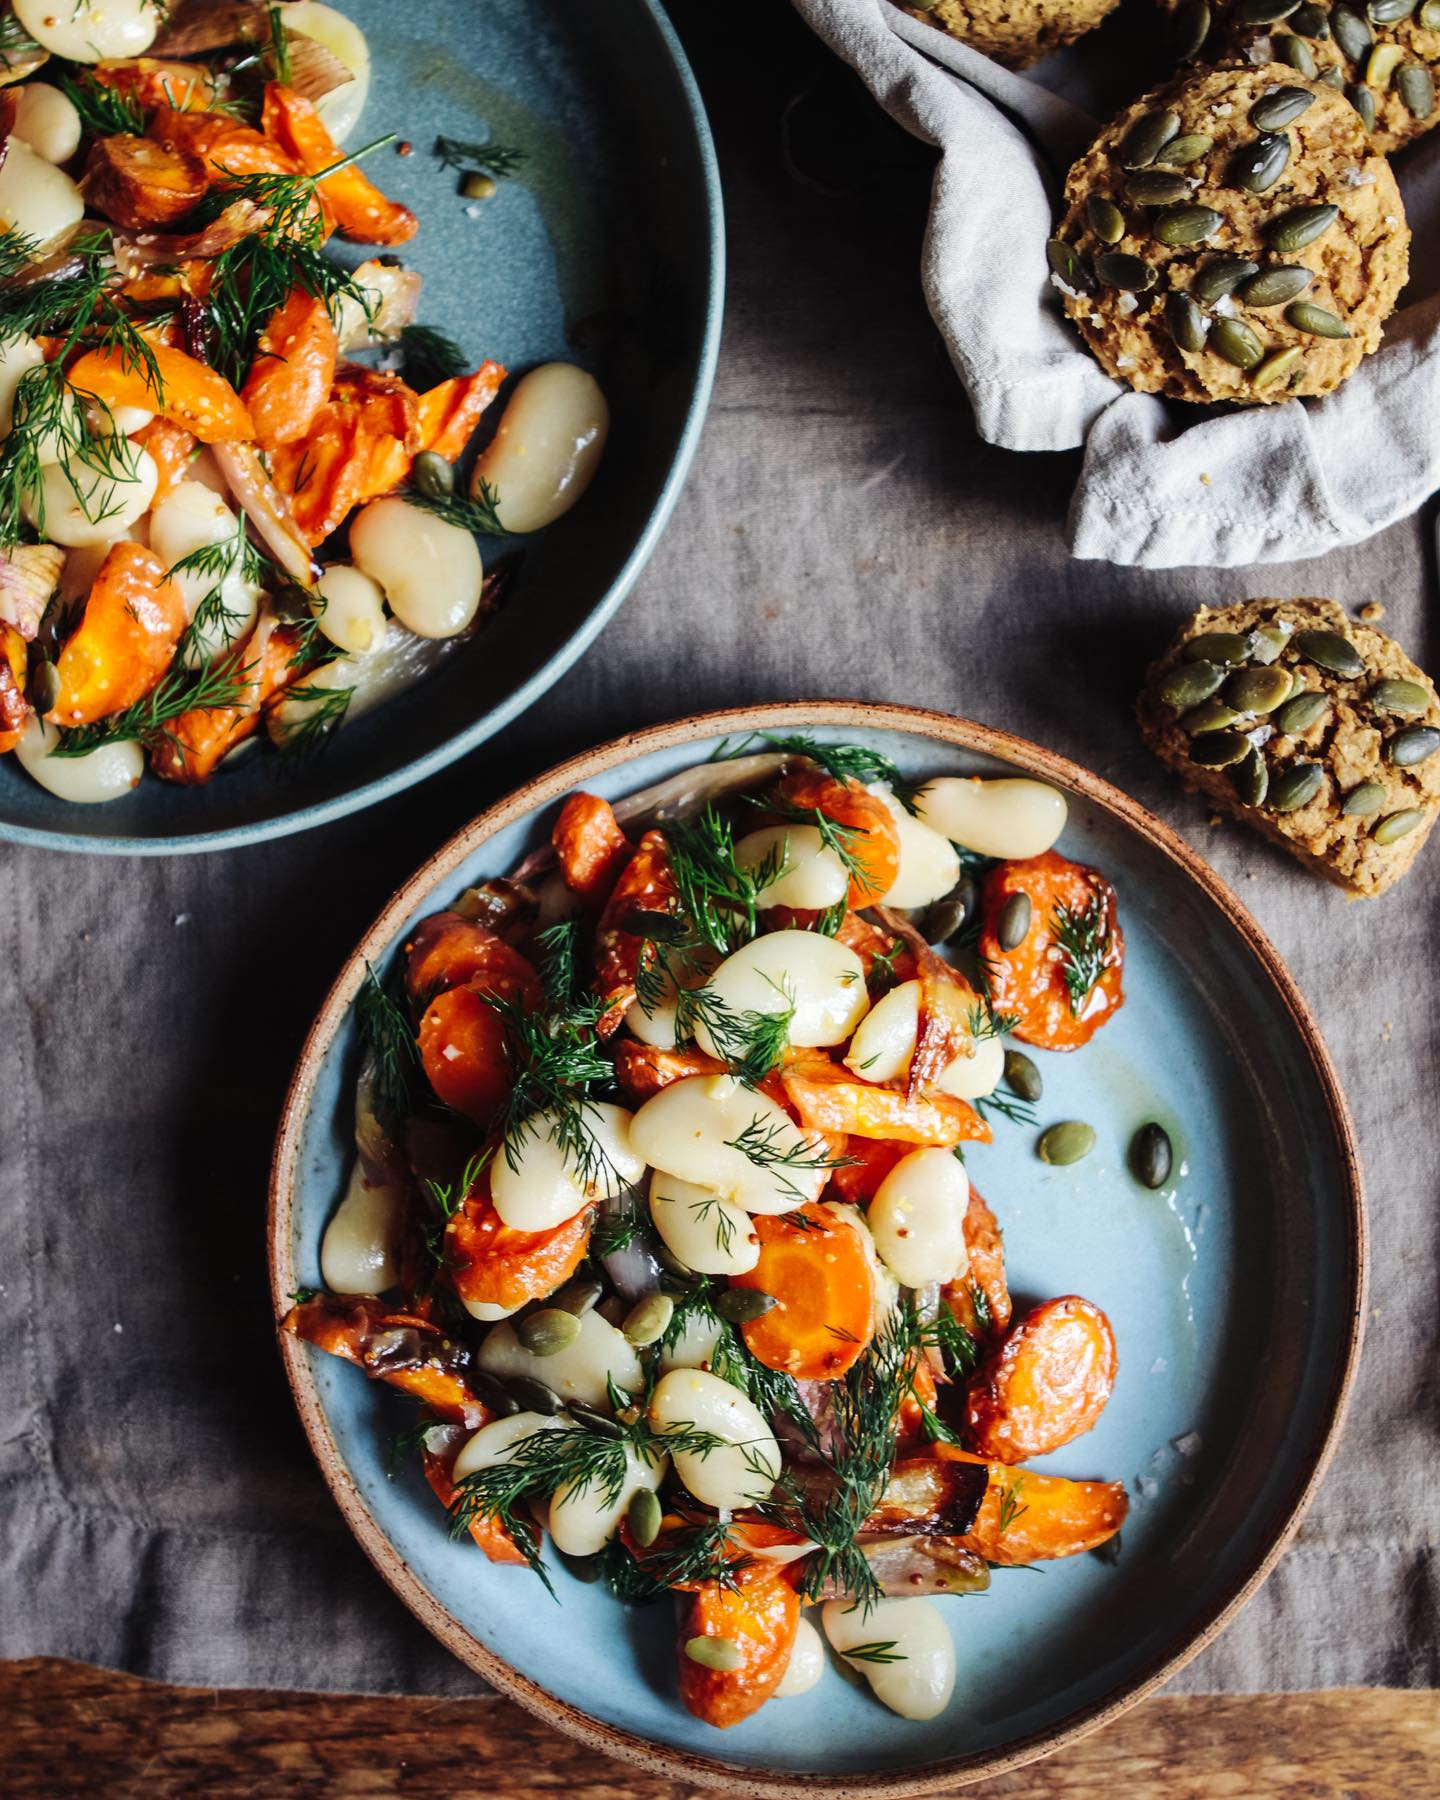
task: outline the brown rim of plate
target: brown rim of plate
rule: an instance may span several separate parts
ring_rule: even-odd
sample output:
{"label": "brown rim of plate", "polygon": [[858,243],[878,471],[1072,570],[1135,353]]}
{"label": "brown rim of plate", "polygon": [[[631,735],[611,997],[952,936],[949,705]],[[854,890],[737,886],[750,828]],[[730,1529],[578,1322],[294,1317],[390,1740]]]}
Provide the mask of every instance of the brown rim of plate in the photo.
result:
{"label": "brown rim of plate", "polygon": [[1334,1371],[1323,1431],[1303,1474],[1262,1535],[1263,1549],[1249,1572],[1193,1631],[1112,1695],[1002,1749],[927,1763],[901,1774],[777,1775],[659,1744],[623,1731],[554,1696],[482,1644],[424,1587],[379,1528],[344,1468],[319,1400],[306,1348],[290,1334],[280,1334],[281,1352],[300,1418],[325,1480],[363,1550],[406,1605],[451,1652],[504,1695],[598,1751],[646,1769],[758,1800],[801,1800],[818,1792],[844,1800],[894,1800],[1000,1775],[1065,1747],[1112,1721],[1176,1673],[1214,1639],[1264,1582],[1295,1532],[1328,1467],[1338,1440],[1361,1347],[1368,1270],[1363,1185],[1352,1121],[1319,1028],[1280,955],[1234,894],[1174,830],[1107,782],[1053,752],[994,728],[930,711],[863,702],[770,703],[703,714],[629,733],[566,761],[528,781],[464,826],[396,892],[346,961],[307,1036],[283,1106],[272,1166],[268,1223],[273,1303],[282,1311],[296,1286],[291,1251],[291,1189],[301,1132],[317,1069],[355,1000],[366,961],[379,961],[408,915],[471,853],[503,827],[544,808],[594,777],[648,753],[720,736],[820,726],[902,732],[994,757],[1098,806],[1157,848],[1218,907],[1263,968],[1295,1026],[1319,1084],[1341,1162],[1347,1203],[1350,1316]]}

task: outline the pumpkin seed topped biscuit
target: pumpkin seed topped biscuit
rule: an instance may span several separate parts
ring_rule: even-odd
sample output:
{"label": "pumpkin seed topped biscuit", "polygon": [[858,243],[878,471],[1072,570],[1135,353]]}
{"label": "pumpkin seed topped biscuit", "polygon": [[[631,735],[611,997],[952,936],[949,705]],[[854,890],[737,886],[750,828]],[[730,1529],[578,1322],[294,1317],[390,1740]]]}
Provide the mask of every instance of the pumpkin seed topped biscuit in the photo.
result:
{"label": "pumpkin seed topped biscuit", "polygon": [[1025,68],[1052,51],[1072,42],[1101,23],[1119,0],[994,0],[895,0],[901,9],[1013,69]]}
{"label": "pumpkin seed topped biscuit", "polygon": [[[1279,63],[1194,70],[1122,111],[1068,173],[1063,216],[1048,249],[1050,269],[1068,315],[1105,369],[1138,390],[1199,402],[1273,403],[1331,392],[1374,350],[1408,272],[1409,228],[1389,164],[1370,145],[1358,113],[1340,92]],[[1175,143],[1184,146],[1178,168],[1168,161]]]}

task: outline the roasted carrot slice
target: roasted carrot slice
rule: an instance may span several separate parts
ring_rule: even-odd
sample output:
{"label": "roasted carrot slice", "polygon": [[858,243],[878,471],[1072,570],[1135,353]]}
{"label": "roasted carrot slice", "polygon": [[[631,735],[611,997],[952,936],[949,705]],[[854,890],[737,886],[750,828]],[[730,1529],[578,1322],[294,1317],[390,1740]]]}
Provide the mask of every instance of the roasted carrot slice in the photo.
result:
{"label": "roasted carrot slice", "polygon": [[[524,1566],[527,1560],[506,1528],[497,1518],[481,1516],[472,1518],[469,1527],[470,1535],[492,1562]],[[423,1469],[428,1483],[448,1513],[452,1507],[457,1493],[452,1471],[460,1449],[457,1445],[457,1449],[444,1457],[433,1454],[427,1449],[422,1452]]]}
{"label": "roasted carrot slice", "polygon": [[146,108],[168,108],[180,112],[204,112],[212,105],[218,91],[215,77],[201,64],[160,58],[141,57],[104,61],[92,66],[90,72],[98,83],[135,98]]}
{"label": "roasted carrot slice", "polygon": [[188,619],[180,590],[166,579],[165,565],[149,550],[131,541],[120,541],[111,547],[92,585],[79,626],[66,643],[58,659],[59,693],[49,718],[61,727],[88,724],[128,707],[148,693],[169,666]]}
{"label": "roasted carrot slice", "polygon": [[854,781],[843,782],[818,770],[796,770],[782,780],[778,793],[790,808],[818,812],[846,830],[845,848],[858,867],[849,885],[849,907],[858,908],[876,903],[894,883],[899,869],[899,833],[885,804]]}
{"label": "roasted carrot slice", "polygon": [[623,1039],[615,1045],[615,1071],[617,1083],[627,1098],[636,1106],[673,1083],[691,1076],[723,1073],[725,1065],[697,1050],[669,1050],[643,1044],[632,1039]]}
{"label": "roasted carrot slice", "polygon": [[620,872],[633,853],[633,847],[622,831],[608,801],[594,795],[576,792],[566,800],[552,830],[551,838],[567,888],[585,898],[597,902],[610,892]]}
{"label": "roasted carrot slice", "polygon": [[267,448],[303,437],[330,395],[337,362],[337,336],[324,300],[296,286],[264,326],[241,396],[253,420],[255,440]]}
{"label": "roasted carrot slice", "polygon": [[1114,1335],[1106,1314],[1083,1297],[1065,1296],[1037,1307],[1009,1333],[999,1351],[972,1377],[965,1394],[966,1442],[979,1454],[1010,1464],[1055,1451],[1093,1427],[1109,1399],[1118,1365]]}
{"label": "roasted carrot slice", "polygon": [[[680,1693],[690,1713],[715,1727],[726,1728],[752,1715],[773,1695],[785,1673],[796,1636],[800,1612],[799,1599],[783,1572],[761,1562],[737,1571],[732,1589],[711,1581],[697,1588],[683,1612],[679,1630]],[[737,1646],[743,1656],[739,1667],[732,1670],[710,1669],[686,1653],[687,1644],[702,1638],[722,1638]]]}
{"label": "roasted carrot slice", "polygon": [[243,402],[223,376],[179,349],[151,340],[154,368],[118,349],[97,348],[84,353],[69,370],[68,379],[76,391],[95,395],[109,407],[130,406],[156,412],[188,430],[202,443],[248,441],[254,437],[253,423]]}
{"label": "roasted carrot slice", "polygon": [[432,1322],[415,1313],[393,1309],[370,1297],[321,1295],[295,1304],[282,1320],[280,1327],[329,1353],[354,1363],[373,1379],[379,1379],[421,1399],[443,1419],[477,1428],[489,1418],[488,1409],[471,1392],[463,1374],[469,1353]]}
{"label": "roasted carrot slice", "polygon": [[312,545],[322,543],[363,501],[391,490],[405,476],[418,441],[417,397],[398,376],[350,366],[337,377],[329,400],[319,409],[303,436],[274,448],[270,456],[271,473],[277,487],[289,497],[294,519]]}
{"label": "roasted carrot slice", "polygon": [[[863,964],[867,981],[875,991],[913,979],[916,973],[915,957],[909,949],[901,947],[896,937],[853,911],[848,911],[836,935],[838,940],[853,949]],[[885,977],[883,981],[876,981],[877,961],[881,964],[880,973]]]}
{"label": "roasted carrot slice", "polygon": [[[1016,1037],[1049,1050],[1073,1050],[1086,1042],[1122,1005],[1123,934],[1117,918],[1114,889],[1099,872],[1050,851],[1034,858],[998,864],[986,877],[982,892],[982,925],[977,949],[989,971],[992,1001],[997,1012],[1017,1014]],[[1000,946],[998,930],[1001,911],[1013,896],[1024,894],[1031,903],[1030,927],[1020,943],[1008,952]],[[1064,935],[1082,936],[1093,948],[1093,956],[1078,958],[1064,947]]]}
{"label": "roasted carrot slice", "polygon": [[[502,1017],[475,987],[462,986],[438,994],[427,1006],[420,1023],[419,1048],[425,1073],[439,1099],[479,1124],[487,1124],[510,1090],[511,1076]],[[488,982],[483,984],[491,994],[501,989],[502,983]]]}
{"label": "roasted carrot slice", "polygon": [[210,182],[205,164],[191,152],[134,134],[118,133],[94,141],[83,177],[83,190],[89,207],[130,232],[174,226],[204,195]]}
{"label": "roasted carrot slice", "polygon": [[235,178],[257,174],[294,174],[302,172],[298,160],[270,138],[226,114],[204,111],[198,112],[167,105],[159,108],[148,126],[148,135],[165,145],[194,154],[206,164],[216,185],[225,186],[227,176]]}
{"label": "roasted carrot slice", "polygon": [[28,663],[28,651],[26,641],[15,627],[9,624],[0,627],[0,754],[12,750],[19,741],[31,711],[24,695]]}
{"label": "roasted carrot slice", "polygon": [[132,441],[146,450],[156,465],[159,477],[151,508],[159,505],[187,475],[198,442],[194,434],[170,420],[157,416],[132,436]]}
{"label": "roasted carrot slice", "polygon": [[540,990],[536,972],[528,960],[485,925],[449,910],[430,915],[420,923],[407,947],[407,986],[412,999],[429,998],[448,989],[469,984],[482,989],[488,976],[498,991],[520,995],[527,1007],[539,1004]]}
{"label": "roasted carrot slice", "polygon": [[586,1254],[595,1209],[587,1204],[571,1218],[546,1232],[516,1231],[502,1222],[489,1197],[488,1179],[483,1179],[478,1189],[467,1196],[446,1229],[446,1265],[457,1293],[464,1301],[512,1308],[551,1294],[571,1276]]}
{"label": "roasted carrot slice", "polygon": [[902,1141],[910,1145],[951,1146],[962,1141],[991,1142],[991,1128],[966,1101],[947,1095],[912,1099],[899,1090],[855,1080],[842,1067],[835,1066],[828,1076],[818,1069],[785,1073],[783,1080],[786,1093],[806,1128],[833,1134]]}
{"label": "roasted carrot slice", "polygon": [[461,455],[476,430],[481,416],[495,398],[506,375],[504,367],[493,361],[487,361],[473,375],[451,378],[419,396],[420,446],[452,461]]}
{"label": "roasted carrot slice", "polygon": [[594,955],[596,989],[608,1004],[598,1030],[605,1037],[617,1030],[635,996],[635,980],[645,940],[625,927],[635,912],[665,912],[676,895],[664,834],[657,830],[646,831],[632,857],[620,872],[597,925]]}
{"label": "roasted carrot slice", "polygon": [[[319,181],[319,190],[339,229],[347,236],[364,242],[393,244],[408,241],[418,230],[418,219],[409,208],[388,199],[355,164],[349,164]],[[269,83],[266,88],[261,122],[266,136],[277,143],[311,175],[320,175],[344,158],[311,102],[282,83]]]}
{"label": "roasted carrot slice", "polygon": [[299,677],[300,640],[293,628],[277,625],[272,618],[263,618],[249,638],[230,653],[239,679],[246,683],[234,705],[192,710],[181,715],[151,751],[151,767],[163,778],[187,785],[201,784],[209,779],[224,756],[259,729],[264,703]]}
{"label": "roasted carrot slice", "polygon": [[[988,1485],[977,1518],[962,1543],[989,1562],[1008,1566],[1072,1556],[1096,1548],[1120,1531],[1129,1505],[1122,1482],[1073,1481],[990,1460]],[[936,1444],[932,1452],[940,1460],[983,1464],[986,1459],[944,1444]]]}
{"label": "roasted carrot slice", "polygon": [[874,1197],[885,1178],[900,1159],[914,1150],[914,1143],[854,1136],[847,1138],[844,1153],[844,1165],[833,1172],[829,1184],[833,1197],[850,1204],[865,1205]]}
{"label": "roasted carrot slice", "polygon": [[754,1270],[732,1277],[731,1286],[768,1293],[777,1302],[769,1311],[741,1327],[748,1349],[768,1368],[785,1372],[798,1380],[837,1380],[858,1360],[875,1333],[877,1299],[872,1259],[859,1228],[843,1215],[818,1203],[796,1209],[806,1225],[795,1224],[795,1215],[757,1216],[752,1222],[762,1247]]}
{"label": "roasted carrot slice", "polygon": [[1002,1236],[994,1213],[972,1185],[963,1227],[968,1263],[967,1275],[943,1288],[944,1298],[961,1325],[982,1341],[1002,1334],[1011,1318],[1012,1305],[1007,1283]]}

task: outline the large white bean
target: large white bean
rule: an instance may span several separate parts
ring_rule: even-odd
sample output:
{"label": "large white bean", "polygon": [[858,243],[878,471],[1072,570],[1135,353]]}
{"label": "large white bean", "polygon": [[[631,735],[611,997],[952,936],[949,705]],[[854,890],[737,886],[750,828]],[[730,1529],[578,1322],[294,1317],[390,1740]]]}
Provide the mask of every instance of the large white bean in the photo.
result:
{"label": "large white bean", "polygon": [[483,585],[483,564],[472,534],[393,495],[371,502],[358,513],[350,529],[350,547],[356,565],[381,586],[395,616],[415,635],[431,638],[450,638],[464,631],[476,616]]}
{"label": "large white bean", "polygon": [[362,655],[378,647],[385,635],[384,595],[379,583],[354,565],[339,563],[324,568],[317,582],[319,629],[325,637],[343,651]]}
{"label": "large white bean", "polygon": [[704,1504],[728,1511],[760,1502],[767,1498],[781,1469],[781,1457],[774,1435],[755,1405],[736,1388],[712,1374],[698,1370],[676,1370],[661,1377],[650,1399],[649,1417],[657,1432],[668,1433],[689,1429],[712,1434],[723,1442],[705,1452],[677,1449],[671,1453],[677,1475],[691,1494]]}
{"label": "large white bean", "polygon": [[59,740],[56,730],[33,716],[28,722],[14,751],[18,761],[30,776],[51,793],[68,802],[80,804],[103,803],[124,797],[140,783],[144,768],[144,757],[139,745],[132,742],[109,743],[84,756],[61,758],[50,754]]}
{"label": "large white bean", "polygon": [[508,531],[527,534],[549,524],[569,510],[589,486],[601,458],[609,427],[609,409],[598,383],[586,370],[558,361],[533,369],[517,383],[494,438],[477,460],[471,490],[477,493],[482,480],[496,493],[498,518]]}
{"label": "large white bean", "polygon": [[762,889],[764,905],[823,911],[846,897],[850,878],[838,854],[826,844],[819,828],[802,825],[782,825],[760,829],[745,836],[735,846],[736,862],[745,870],[756,871],[767,865],[777,869],[776,877]]}
{"label": "large white bean", "polygon": [[613,1499],[607,1501],[602,1490],[593,1482],[579,1492],[573,1487],[562,1488],[553,1496],[548,1511],[547,1525],[557,1549],[570,1556],[589,1556],[597,1553],[614,1537],[636,1492],[656,1490],[668,1467],[668,1458],[644,1456],[626,1447],[626,1473],[623,1484]]}
{"label": "large white bean", "polygon": [[43,351],[35,339],[25,334],[0,341],[0,436],[8,436],[12,427],[16,392],[23,376],[33,369],[43,366],[45,359]]}
{"label": "large white bean", "polygon": [[[817,932],[787,930],[762,935],[727,957],[712,974],[708,986],[733,1014],[782,1012],[794,1007],[786,1038],[791,1045],[806,1047],[834,1045],[846,1041],[870,1007],[864,971],[857,953],[837,940]],[[696,1041],[707,1054],[721,1056],[702,1019],[696,1026]]]}
{"label": "large white bean", "polygon": [[277,703],[268,709],[267,728],[271,740],[282,750],[298,750],[306,744],[306,734],[313,732],[327,738],[351,717],[359,673],[368,659],[342,653],[296,681],[284,692]]}
{"label": "large white bean", "polygon": [[[917,980],[899,984],[876,1002],[855,1033],[844,1059],[848,1067],[860,1078],[876,1084],[896,1080],[909,1070],[919,1032],[921,983]],[[963,1050],[952,1059],[934,1084],[939,1091],[962,1098],[982,1097],[995,1091],[1003,1074],[1004,1050],[999,1037],[967,1038]]]}
{"label": "large white bean", "polygon": [[366,36],[350,18],[318,0],[294,0],[283,9],[285,29],[312,38],[335,56],[350,72],[353,80],[317,98],[314,105],[336,143],[343,143],[361,116],[369,92],[371,61]]}
{"label": "large white bean", "polygon": [[[950,1702],[955,1682],[955,1655],[953,1642],[938,1608],[926,1598],[886,1599],[866,1609],[844,1599],[827,1601],[821,1611],[825,1633],[833,1648],[864,1676],[878,1700],[904,1718],[920,1720],[936,1717]],[[893,1660],[853,1659],[848,1653],[868,1644],[887,1644]]]}
{"label": "large white bean", "polygon": [[657,1170],[651,1178],[649,1201],[653,1222],[667,1248],[686,1266],[697,1273],[730,1276],[753,1270],[760,1257],[760,1241],[747,1211],[712,1191]]}
{"label": "large white bean", "polygon": [[496,1303],[466,1300],[462,1296],[461,1303],[469,1314],[482,1323],[498,1323],[520,1311],[526,1302],[522,1301],[512,1306],[506,1306]]}
{"label": "large white bean", "polygon": [[63,92],[47,83],[37,81],[24,84],[15,90],[16,110],[13,128],[15,134],[48,163],[59,165],[69,161],[79,147],[82,129],[79,114],[73,103]]}
{"label": "large white bean", "polygon": [[621,1332],[594,1310],[581,1316],[579,1333],[565,1349],[543,1358],[522,1347],[511,1324],[502,1321],[486,1337],[476,1356],[479,1368],[502,1379],[525,1376],[540,1380],[563,1398],[602,1408],[609,1408],[607,1377],[625,1392],[638,1392],[643,1384],[643,1371],[637,1352]]}
{"label": "large white bean", "polygon": [[391,1184],[368,1182],[362,1162],[357,1161],[342,1201],[327,1226],[321,1244],[321,1274],[327,1288],[336,1293],[380,1295],[399,1280],[395,1251],[404,1197],[401,1189]]}
{"label": "large white bean", "polygon": [[644,1177],[646,1162],[633,1148],[630,1134],[631,1116],[625,1109],[608,1103],[591,1102],[585,1107],[584,1122],[594,1166],[589,1176],[576,1163],[572,1150],[555,1139],[555,1115],[536,1114],[513,1132],[492,1164],[491,1192],[496,1211],[507,1226],[527,1232],[547,1231],[567,1220],[588,1203],[618,1193]]}
{"label": "large white bean", "polygon": [[200,481],[182,480],[154,508],[149,519],[150,546],[169,570],[198,551],[227,542],[235,546],[223,576],[183,568],[170,575],[183,597],[188,617],[193,620],[198,607],[218,590],[219,604],[208,608],[206,617],[187,649],[187,663],[194,668],[205,665],[224,649],[248,635],[257,617],[261,589],[244,576],[238,536],[238,518],[225,501]]}
{"label": "large white bean", "polygon": [[120,537],[148,510],[158,481],[158,469],[147,451],[134,449],[116,463],[115,473],[106,473],[79,461],[51,464],[42,471],[39,489],[28,491],[22,508],[26,518],[46,540],[68,547],[92,545]]}
{"label": "large white bean", "polygon": [[935,1281],[943,1283],[962,1276],[968,1264],[963,1227],[970,1189],[964,1167],[949,1150],[932,1148],[913,1151],[899,1161],[881,1183],[868,1209],[868,1222],[880,1259],[903,1286],[918,1288]]}
{"label": "large white bean", "polygon": [[1024,777],[980,778],[940,777],[930,782],[918,796],[917,807],[921,821],[945,837],[981,855],[1019,860],[1038,855],[1052,848],[1065,826],[1068,805],[1062,792],[1047,784]]}
{"label": "large white bean", "polygon": [[513,1461],[518,1444],[540,1432],[563,1428],[564,1420],[534,1412],[524,1411],[490,1421],[474,1433],[461,1448],[453,1467],[453,1478],[456,1482],[482,1469],[499,1466]]}
{"label": "large white bean", "polygon": [[149,48],[157,33],[164,9],[154,0],[13,0],[13,11],[28,35],[53,55],[75,62],[86,63],[140,56]]}
{"label": "large white bean", "polygon": [[824,1671],[825,1662],[823,1642],[815,1627],[805,1618],[798,1621],[796,1635],[784,1675],[775,1691],[775,1697],[793,1697],[809,1691],[818,1684]]}
{"label": "large white bean", "polygon": [[12,134],[6,141],[6,154],[0,168],[0,231],[14,230],[37,241],[36,259],[72,232],[84,216],[84,204],[79,187],[65,172],[46,160],[18,136]]}
{"label": "large white bean", "polygon": [[662,1347],[658,1367],[663,1375],[674,1369],[708,1369],[724,1331],[723,1322],[707,1311],[695,1311],[687,1313],[679,1332]]}
{"label": "large white bean", "polygon": [[911,909],[928,905],[950,891],[958,882],[960,874],[959,858],[950,840],[916,818],[881,784],[870,789],[884,804],[897,826],[899,865],[896,878],[883,897],[883,903],[891,907]]}
{"label": "large white bean", "polygon": [[1004,1070],[1004,1046],[999,1036],[991,1035],[980,1039],[966,1038],[967,1049],[955,1056],[942,1072],[934,1085],[940,1092],[967,1100],[989,1096],[999,1086]]}
{"label": "large white bean", "polygon": [[[635,1152],[651,1167],[717,1193],[752,1213],[781,1214],[818,1197],[830,1175],[827,1168],[802,1166],[824,1158],[823,1142],[803,1132],[779,1105],[727,1075],[690,1077],[674,1083],[643,1103],[630,1122],[630,1142]],[[756,1155],[737,1147],[743,1141]],[[776,1160],[788,1156],[788,1165]]]}

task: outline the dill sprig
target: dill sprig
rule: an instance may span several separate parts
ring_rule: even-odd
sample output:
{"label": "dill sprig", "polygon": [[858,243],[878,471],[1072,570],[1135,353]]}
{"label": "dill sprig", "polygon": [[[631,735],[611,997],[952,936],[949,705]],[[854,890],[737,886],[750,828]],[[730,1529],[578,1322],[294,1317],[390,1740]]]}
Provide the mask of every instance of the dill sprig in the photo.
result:
{"label": "dill sprig", "polygon": [[142,135],[146,127],[146,111],[135,97],[104,84],[87,71],[77,70],[73,73],[67,72],[58,77],[56,84],[77,110],[83,130],[95,136],[121,135]]}
{"label": "dill sprig", "polygon": [[[855,839],[869,835],[863,828],[844,825],[830,818],[817,808],[806,808],[795,805],[776,795],[754,796],[752,803],[792,823],[804,825],[817,831],[823,848],[830,850],[841,863],[850,882],[867,883],[866,865],[857,855],[853,846]],[[782,875],[789,865],[787,843]]]}
{"label": "dill sprig", "polygon": [[404,491],[404,497],[409,504],[430,512],[463,530],[479,535],[504,536],[507,532],[498,515],[498,494],[481,478],[473,495],[454,493],[446,495],[428,495],[409,484]]}
{"label": "dill sprig", "polygon": [[868,1642],[845,1650],[841,1653],[847,1661],[859,1661],[877,1665],[891,1664],[908,1659],[905,1654],[897,1651],[897,1640]]}
{"label": "dill sprig", "polygon": [[[734,1139],[725,1140],[726,1146],[740,1152],[757,1168],[772,1171],[828,1171],[855,1166],[857,1159],[845,1156],[834,1156],[819,1139],[803,1138],[799,1143],[787,1141],[789,1121],[771,1120],[756,1115]],[[809,1196],[783,1172],[778,1178],[782,1189],[803,1202]]]}
{"label": "dill sprig", "polygon": [[496,179],[501,179],[514,175],[527,159],[527,152],[518,147],[505,145],[492,140],[482,144],[441,135],[436,138],[434,153],[443,167],[463,175],[472,171],[487,174]]}
{"label": "dill sprig", "polygon": [[753,753],[757,745],[786,754],[806,757],[841,782],[855,781],[863,785],[886,784],[900,803],[913,814],[916,800],[925,784],[914,782],[904,776],[892,759],[865,746],[825,744],[807,734],[778,734],[756,732],[748,734],[733,745],[727,739],[713,752],[712,760],[729,760]]}
{"label": "dill sprig", "polygon": [[300,759],[316,756],[325,748],[343,723],[356,691],[354,686],[326,686],[311,683],[290,686],[285,695],[285,705],[299,704],[305,708],[302,718],[288,715],[274,740],[278,751],[287,758]]}
{"label": "dill sprig", "polygon": [[568,1008],[582,1000],[584,978],[580,960],[580,928],[577,919],[562,920],[539,933],[536,939],[542,988],[551,1007]]}
{"label": "dill sprig", "polygon": [[413,1080],[420,1065],[416,1039],[410,1020],[396,992],[399,986],[398,972],[392,984],[383,983],[367,960],[364,979],[356,999],[356,1020],[361,1040],[375,1061],[377,1093],[382,1103],[395,1118],[402,1118],[410,1108]]}
{"label": "dill sprig", "polygon": [[687,1591],[697,1584],[710,1584],[732,1592],[738,1589],[738,1575],[753,1565],[754,1558],[745,1553],[728,1520],[707,1517],[680,1531],[668,1534],[646,1553],[643,1566],[646,1575],[659,1589]]}
{"label": "dill sprig", "polygon": [[642,1207],[633,1203],[602,1212],[593,1227],[589,1244],[590,1254],[601,1257],[626,1249],[647,1229],[650,1222]]}
{"label": "dill sprig", "polygon": [[30,37],[16,15],[7,8],[0,16],[0,68],[10,69],[43,54],[40,45]]}
{"label": "dill sprig", "polygon": [[1014,1522],[1028,1510],[1028,1503],[1021,1502],[1020,1497],[1024,1484],[1024,1477],[1022,1474],[1006,1486],[1000,1500],[997,1523],[999,1535],[1003,1537]]}
{"label": "dill sprig", "polygon": [[0,280],[9,280],[21,273],[32,263],[39,251],[39,240],[12,227],[0,234]]}
{"label": "dill sprig", "polygon": [[[963,1381],[977,1368],[982,1358],[981,1349],[973,1334],[959,1322],[949,1304],[942,1298],[933,1317],[920,1323],[917,1328],[917,1343],[920,1348],[937,1348],[942,1356],[947,1376],[953,1381]],[[977,1323],[981,1325],[981,1309],[983,1305],[988,1320],[988,1302],[982,1290],[972,1281],[970,1287]]]}
{"label": "dill sprig", "polygon": [[421,324],[403,326],[397,337],[401,375],[412,388],[423,391],[464,373],[469,365],[464,351],[454,339],[438,328]]}
{"label": "dill sprig", "polygon": [[733,827],[711,803],[692,821],[671,821],[665,828],[669,862],[677,894],[679,916],[688,924],[695,942],[727,956],[759,934],[760,896],[782,875],[784,855],[776,845],[757,866],[747,868],[738,861]]}
{"label": "dill sprig", "polygon": [[247,517],[242,510],[233,533],[212,543],[203,545],[183,556],[165,572],[167,580],[182,574],[190,574],[222,583],[230,574],[237,574],[246,582],[257,586],[263,584],[274,567],[250,541],[247,530]]}
{"label": "dill sprig", "polygon": [[697,1025],[706,1031],[710,1044],[732,1074],[749,1086],[757,1087],[780,1062],[787,1047],[796,1009],[794,995],[788,986],[771,982],[782,1004],[774,1011],[746,1010],[736,1012],[712,986],[677,987],[675,997],[676,1045],[685,1047],[695,1042]]}
{"label": "dill sprig", "polygon": [[1073,909],[1063,903],[1057,904],[1052,915],[1051,934],[1062,955],[1062,971],[1068,993],[1071,1016],[1079,1017],[1087,999],[1103,975],[1109,960],[1111,937],[1108,908],[1103,897],[1097,894],[1083,908]]}
{"label": "dill sprig", "polygon": [[267,9],[269,34],[268,57],[276,82],[288,85],[293,81],[293,71],[289,47],[287,29],[283,22],[281,7],[271,4]]}
{"label": "dill sprig", "polygon": [[1031,1105],[1017,1097],[997,1091],[987,1096],[977,1097],[970,1102],[983,1119],[988,1121],[992,1114],[1014,1124],[1027,1127],[1035,1125],[1038,1121],[1038,1116]]}

